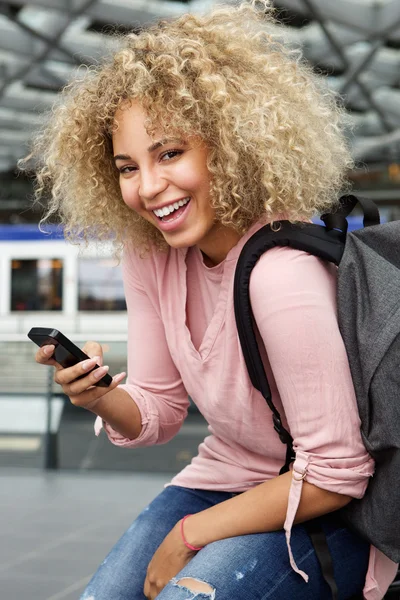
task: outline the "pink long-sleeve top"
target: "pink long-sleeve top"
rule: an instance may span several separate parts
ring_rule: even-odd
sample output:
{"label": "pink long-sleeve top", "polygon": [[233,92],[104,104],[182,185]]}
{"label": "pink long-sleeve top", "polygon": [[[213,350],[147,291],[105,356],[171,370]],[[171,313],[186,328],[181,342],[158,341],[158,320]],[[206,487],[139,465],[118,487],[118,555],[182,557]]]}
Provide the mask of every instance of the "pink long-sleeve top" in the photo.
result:
{"label": "pink long-sleeve top", "polygon": [[[238,338],[233,306],[233,286],[236,263],[244,243],[263,223],[257,223],[240,240],[223,262],[212,268],[206,267],[199,248],[175,249],[141,258],[131,249],[126,249],[123,264],[124,283],[128,310],[128,378],[126,384],[119,386],[130,394],[138,406],[142,417],[142,431],[136,440],[126,439],[107,424],[103,424],[109,438],[114,444],[131,448],[166,443],[178,432],[187,414],[189,394],[209,424],[209,435],[199,447],[198,455],[170,483],[186,487],[241,492],[276,476],[285,461],[285,448],[273,428],[271,412],[261,394],[251,385]],[[293,438],[296,457],[286,520],[284,525],[292,567],[307,581],[308,575],[297,568],[290,546],[290,533],[300,498],[303,480],[324,489],[358,498],[362,497],[375,467],[373,460],[366,451],[360,435],[360,422],[346,352],[338,328],[336,308],[336,271],[334,267],[306,253],[288,248],[275,248],[262,255],[252,273],[250,283],[250,298],[260,337],[264,363],[270,384],[273,400]],[[381,600],[394,577],[398,566],[372,546],[364,593],[366,600]],[[101,429],[102,423],[99,418],[96,422],[96,433]]]}

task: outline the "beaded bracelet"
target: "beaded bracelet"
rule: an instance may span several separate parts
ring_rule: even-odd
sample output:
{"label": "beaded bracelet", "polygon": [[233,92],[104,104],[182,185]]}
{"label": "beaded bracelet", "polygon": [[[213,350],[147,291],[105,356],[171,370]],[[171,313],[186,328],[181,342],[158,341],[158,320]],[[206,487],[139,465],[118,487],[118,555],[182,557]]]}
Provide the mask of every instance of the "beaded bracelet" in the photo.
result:
{"label": "beaded bracelet", "polygon": [[185,538],[184,532],[184,528],[183,530],[185,520],[190,516],[193,516],[190,514],[187,515],[182,518],[181,523],[181,527],[180,525],[182,539],[186,547],[192,551],[196,551],[195,552],[199,551],[204,547],[196,547],[187,542]]}

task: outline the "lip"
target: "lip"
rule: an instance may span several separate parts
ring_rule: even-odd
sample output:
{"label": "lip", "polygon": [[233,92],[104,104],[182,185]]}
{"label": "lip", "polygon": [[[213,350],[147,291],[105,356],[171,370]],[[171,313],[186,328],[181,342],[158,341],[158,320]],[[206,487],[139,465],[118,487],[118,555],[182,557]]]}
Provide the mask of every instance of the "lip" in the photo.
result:
{"label": "lip", "polygon": [[[168,232],[176,229],[180,227],[186,218],[190,210],[192,197],[189,202],[185,206],[185,210],[177,217],[169,222],[164,222],[156,217],[156,215],[152,214],[154,219],[156,220],[157,227],[162,231]],[[167,204],[163,206],[168,206]]]}

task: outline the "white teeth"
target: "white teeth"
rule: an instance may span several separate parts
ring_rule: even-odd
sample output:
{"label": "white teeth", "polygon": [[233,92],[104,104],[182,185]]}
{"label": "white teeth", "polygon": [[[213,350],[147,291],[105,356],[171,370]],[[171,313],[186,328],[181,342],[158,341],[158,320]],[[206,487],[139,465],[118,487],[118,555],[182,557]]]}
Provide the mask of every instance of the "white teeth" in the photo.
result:
{"label": "white teeth", "polygon": [[161,218],[168,215],[179,208],[185,205],[190,201],[190,197],[187,197],[186,199],[180,200],[160,209],[157,209],[153,211],[156,216],[160,218]]}

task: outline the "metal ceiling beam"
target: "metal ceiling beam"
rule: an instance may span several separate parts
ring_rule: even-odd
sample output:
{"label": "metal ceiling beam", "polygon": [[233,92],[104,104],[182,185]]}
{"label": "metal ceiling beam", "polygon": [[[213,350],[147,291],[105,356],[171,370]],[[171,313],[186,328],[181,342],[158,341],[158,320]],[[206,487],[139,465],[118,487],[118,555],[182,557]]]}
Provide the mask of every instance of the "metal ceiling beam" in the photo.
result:
{"label": "metal ceiling beam", "polygon": [[[325,19],[363,32],[367,35],[386,27],[393,21],[393,14],[398,14],[398,0],[359,0],[359,10],[355,8],[356,1],[352,2],[348,0],[318,0],[318,9]],[[287,8],[298,14],[311,19],[315,14],[311,8],[305,4],[302,7],[299,0],[278,0],[278,5]]]}
{"label": "metal ceiling beam", "polygon": [[[313,21],[312,23],[296,30],[297,38],[302,47],[305,57],[313,63],[321,64],[328,67],[341,68],[343,63],[332,46],[329,39],[317,21]],[[331,21],[325,23],[325,27],[329,30],[330,35],[336,39],[340,38],[340,42],[344,52],[353,45],[364,40],[365,36],[362,32],[358,32],[353,29],[343,27]]]}
{"label": "metal ceiling beam", "polygon": [[[141,26],[156,18],[174,16],[187,12],[201,12],[210,0],[194,0],[188,3],[159,0],[99,0],[88,3],[81,0],[0,0],[0,5],[7,5],[21,8],[20,14],[7,21],[0,16],[0,88],[4,90],[0,101],[0,172],[11,159],[15,161],[27,152],[27,143],[31,134],[41,121],[39,113],[50,108],[56,98],[56,92],[71,76],[77,62],[97,62],[108,50],[113,51],[115,42],[113,38],[89,29],[90,23],[136,27]],[[383,46],[386,39],[400,39],[399,1],[379,0],[381,8],[372,8],[372,0],[360,0],[360,11],[354,8],[358,0],[309,0],[313,13],[306,6],[308,0],[275,0],[278,5],[291,7],[296,13],[315,18],[311,24],[299,29],[289,28],[288,42],[303,46],[303,54],[315,64],[346,71],[343,75],[327,77],[328,83],[338,91],[341,85],[347,96],[347,105],[366,112],[349,114],[348,120],[353,123],[356,136],[358,157],[364,152],[366,158],[379,156],[382,146],[391,155],[396,152],[400,161],[400,145],[385,134],[400,127],[400,100],[393,87],[400,75],[400,51]],[[338,5],[347,7],[344,15],[338,16]],[[373,135],[377,145],[365,145],[365,141],[372,141]],[[49,31],[57,32],[58,36],[48,39]],[[363,13],[362,18],[357,14],[350,18],[349,13]],[[382,43],[378,36],[385,31]],[[323,17],[316,15],[316,7]],[[316,30],[317,25],[321,32],[319,36]]]}
{"label": "metal ceiling beam", "polygon": [[[182,2],[163,0],[98,0],[96,4],[87,11],[87,14],[96,20],[102,21],[106,24],[119,24],[132,26],[145,23],[154,18],[173,16],[177,16],[192,9],[197,10],[204,8],[204,4],[196,0],[188,3]],[[63,12],[70,12],[70,6],[71,2],[67,0],[23,0],[7,0],[7,4],[18,7],[22,4],[26,6],[36,6],[40,8],[47,8]],[[77,10],[82,2],[76,1],[72,3],[75,10]]]}
{"label": "metal ceiling beam", "polygon": [[358,138],[354,141],[353,148],[353,155],[356,160],[375,160],[384,156],[388,159],[400,160],[400,129],[384,135],[365,138]]}
{"label": "metal ceiling beam", "polygon": [[59,43],[55,43],[53,39],[49,38],[20,20],[12,13],[8,6],[2,7],[0,3],[0,10],[7,18],[9,20],[14,23],[22,30],[26,32],[33,37],[43,42],[48,46],[50,44],[56,49],[69,58],[73,63],[80,64],[75,55],[65,48]]}
{"label": "metal ceiling beam", "polygon": [[[351,66],[344,51],[326,26],[325,19],[325,15],[322,15],[312,0],[302,0],[303,3],[313,15],[316,18],[332,46],[335,50],[340,58],[346,70],[350,70]],[[359,78],[355,75],[354,79],[354,83],[357,84],[363,94],[367,100],[372,109],[376,112],[380,119],[385,130],[389,132],[393,130],[393,128],[386,118],[384,113],[376,103],[375,103],[369,90]]]}
{"label": "metal ceiling beam", "polygon": [[371,62],[379,49],[383,46],[390,34],[392,32],[396,30],[400,27],[400,9],[397,15],[397,20],[384,30],[380,32],[379,39],[376,34],[367,38],[366,42],[372,42],[369,53],[362,59],[358,65],[354,65],[350,70],[343,85],[340,89],[340,94],[345,94],[352,83],[357,81],[358,76],[364,71]]}
{"label": "metal ceiling beam", "polygon": [[[63,35],[65,30],[65,26],[51,39],[49,38],[46,43],[47,47],[28,64],[19,70],[16,75],[11,78],[8,78],[0,87],[0,98],[1,98],[9,85],[11,83],[17,79],[23,79],[29,72],[32,67],[45,60],[53,49],[59,42]],[[91,7],[97,0],[87,0],[82,5],[80,9],[74,12],[70,12],[66,25],[70,24],[75,19],[81,15]]]}
{"label": "metal ceiling beam", "polygon": [[205,3],[193,1],[188,3],[164,0],[99,0],[97,4],[88,11],[88,14],[98,21],[106,23],[124,25],[130,27],[144,25],[155,19],[162,17],[171,17],[178,16],[188,11],[193,12],[200,9],[204,9]]}
{"label": "metal ceiling beam", "polygon": [[22,6],[35,6],[44,8],[48,8],[61,11],[62,12],[69,13],[79,11],[84,3],[85,0],[7,0],[7,4],[11,5],[19,9]]}
{"label": "metal ceiling beam", "polygon": [[37,127],[40,123],[40,119],[39,115],[35,115],[31,113],[27,113],[5,108],[0,106],[0,140],[2,141],[1,129],[26,130],[31,131]]}
{"label": "metal ceiling beam", "polygon": [[58,94],[46,91],[46,92],[28,89],[23,85],[21,81],[16,81],[9,86],[1,99],[0,108],[6,108],[18,111],[23,111],[28,113],[39,114],[49,109],[53,104]]}
{"label": "metal ceiling beam", "polygon": [[13,129],[7,129],[3,128],[1,131],[1,139],[3,144],[8,148],[12,148],[16,147],[20,148],[24,144],[25,144],[30,134],[25,131]]}

